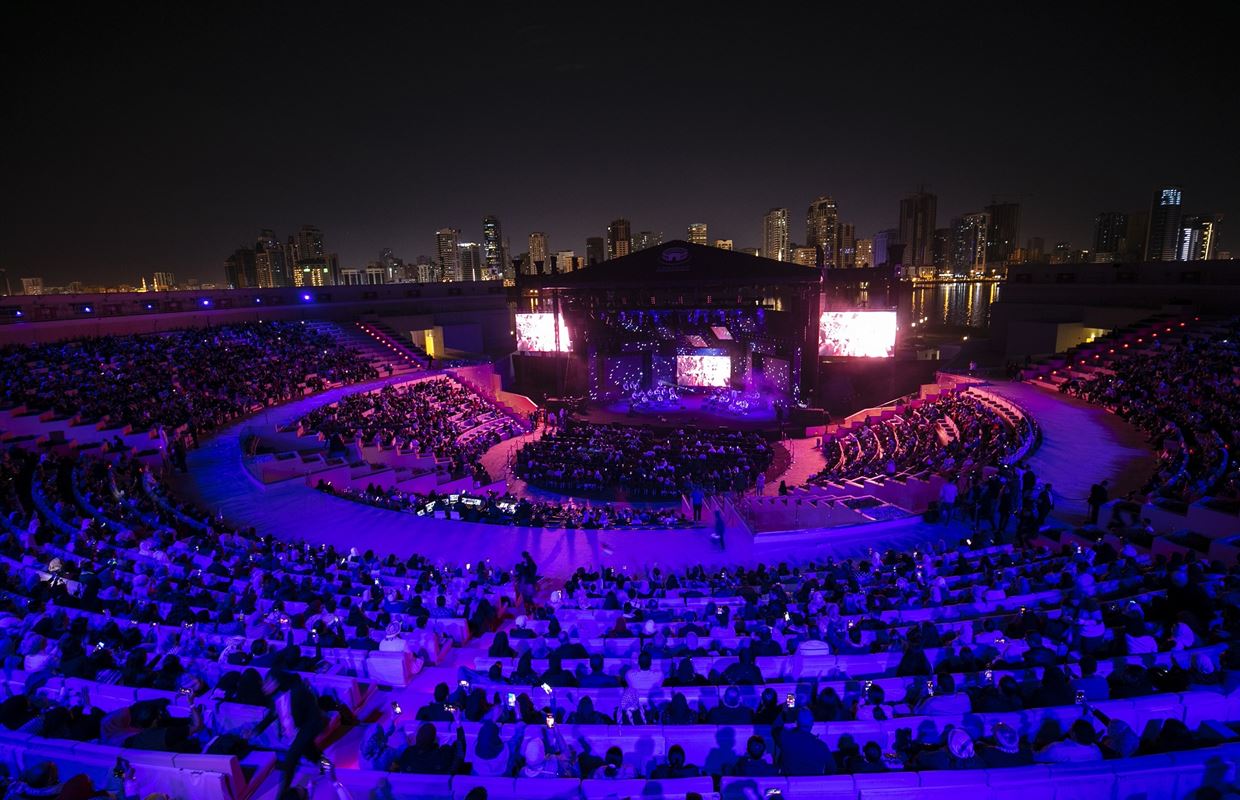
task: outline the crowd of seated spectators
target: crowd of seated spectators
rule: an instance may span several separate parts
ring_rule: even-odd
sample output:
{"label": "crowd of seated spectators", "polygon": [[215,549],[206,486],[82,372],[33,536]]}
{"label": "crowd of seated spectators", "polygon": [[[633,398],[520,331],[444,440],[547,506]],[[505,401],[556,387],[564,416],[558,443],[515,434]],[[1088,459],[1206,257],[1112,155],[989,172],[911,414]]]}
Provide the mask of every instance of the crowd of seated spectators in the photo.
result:
{"label": "crowd of seated spectators", "polygon": [[0,348],[0,403],[5,407],[24,406],[32,412],[51,411],[62,417],[80,417],[85,423],[105,420],[117,427],[131,425],[137,431],[161,425],[171,430],[185,425],[193,435],[209,432],[258,406],[275,405],[334,384],[347,384],[379,377],[371,362],[355,349],[340,346],[333,337],[309,325],[286,322],[256,322],[143,335],[109,336],[45,344],[11,345]]}
{"label": "crowd of seated spectators", "polygon": [[429,453],[449,462],[452,474],[460,474],[473,469],[479,456],[492,446],[522,431],[517,422],[473,390],[448,376],[440,376],[349,395],[337,402],[312,410],[294,425],[303,432],[315,432],[328,439],[352,441],[416,453]]}
{"label": "crowd of seated spectators", "polygon": [[[433,659],[437,622],[462,617],[487,656],[459,669],[458,685],[438,684],[406,722],[393,711],[367,729],[362,766],[398,772],[588,778],[801,775],[983,768],[1120,758],[1203,747],[1235,738],[1218,727],[1193,729],[1176,719],[1157,720],[1139,731],[1107,709],[1109,701],[1229,690],[1239,661],[1230,645],[1239,627],[1234,570],[1190,556],[1152,559],[1131,545],[1049,549],[963,541],[799,564],[628,570],[580,568],[550,595],[537,593],[537,567],[528,557],[509,571],[484,562],[453,567],[271,540],[168,501],[145,466],[121,456],[108,461],[78,460],[11,448],[0,459],[0,645],[7,677],[25,687],[0,704],[0,725],[39,736],[185,753],[242,753],[252,748],[278,747],[291,780],[300,759],[320,756],[315,737],[296,733],[358,724],[354,706],[328,688],[321,670],[340,652],[413,651]],[[664,755],[644,762],[572,734],[573,726],[656,726],[669,745]],[[738,749],[698,759],[679,733],[697,725],[739,728]],[[1066,725],[1027,733],[985,716],[1029,710],[1076,708]],[[830,735],[826,725],[858,721],[899,725],[894,742]],[[115,705],[95,697],[115,685],[163,692],[163,697]],[[215,702],[256,709],[240,726],[204,711]],[[291,735],[273,743],[284,703],[293,705]],[[850,659],[828,669],[814,667],[823,659]],[[65,688],[68,677],[96,688]],[[957,721],[978,714],[981,727]],[[924,719],[943,720],[926,734]]]}
{"label": "crowd of seated spectators", "polygon": [[[808,775],[989,768],[1109,759],[1182,751],[1236,739],[1234,730],[1205,726],[1195,731],[1178,718],[1154,720],[1140,730],[1106,712],[1107,702],[1197,691],[1223,693],[1233,688],[1240,660],[1231,644],[1240,626],[1234,601],[1235,571],[1189,558],[1156,559],[1104,545],[1060,552],[1005,546],[976,549],[962,542],[954,549],[941,542],[922,551],[873,553],[864,559],[750,568],[628,571],[579,569],[534,615],[495,635],[477,668],[462,668],[457,688],[442,684],[416,713],[415,733],[403,742],[395,722],[372,731],[366,757],[374,768],[435,773],[587,778]],[[581,730],[562,726],[658,726],[670,747],[644,768],[621,752],[593,750]],[[739,752],[711,752],[703,764],[687,762],[677,729],[694,724],[752,729]],[[1061,727],[1050,724],[1024,734],[1005,721],[980,719],[982,730],[959,721],[967,715],[994,715],[1040,709],[1071,709]],[[830,723],[891,721],[898,727],[894,744],[840,736],[829,746],[823,735]],[[879,653],[891,653],[890,667],[812,673],[813,659],[853,656],[858,664]],[[442,743],[436,723],[457,723],[456,738]],[[945,720],[930,738],[920,729],[926,717]],[[927,611],[919,622],[901,621],[901,613]],[[472,723],[477,734],[469,744],[463,727]]]}
{"label": "crowd of seated spectators", "polygon": [[1084,366],[1092,370],[1088,376],[1074,377],[1059,385],[1060,391],[1103,406],[1147,432],[1160,454],[1160,463],[1144,492],[1189,502],[1205,495],[1240,497],[1240,470],[1229,455],[1240,446],[1240,383],[1236,380],[1240,362],[1240,316],[1186,328],[1168,326],[1135,346],[1112,347],[1105,362],[1092,359]]}
{"label": "crowd of seated spectators", "polygon": [[377,507],[425,516],[440,517],[487,524],[574,529],[674,528],[691,526],[691,522],[677,508],[637,507],[622,504],[579,502],[573,499],[553,502],[508,494],[468,492],[446,494],[433,492],[422,494],[370,485],[363,489],[339,489],[321,480],[315,488],[321,491]]}
{"label": "crowd of seated spectators", "polygon": [[546,433],[538,440],[525,444],[517,455],[514,472],[532,485],[571,495],[601,494],[619,488],[631,499],[650,500],[674,498],[696,490],[707,493],[746,491],[770,465],[774,454],[769,443],[758,433],[690,428],[664,430],[646,426],[604,425],[568,420],[563,427]]}
{"label": "crowd of seated spectators", "polygon": [[[299,737],[299,731],[355,722],[356,707],[345,688],[366,677],[351,669],[359,654],[383,652],[412,659],[411,668],[435,659],[452,640],[450,622],[474,636],[493,629],[522,597],[512,571],[494,569],[485,561],[465,567],[443,568],[414,555],[404,560],[269,539],[171,500],[147,467],[122,455],[110,460],[78,459],[9,448],[0,457],[0,660],[8,690],[0,708],[0,726],[45,737],[170,752],[242,755],[255,747],[293,748],[292,773],[299,753],[311,757],[314,737]],[[156,692],[158,696],[136,702],[117,701],[110,686]],[[297,724],[291,727],[279,715],[280,698],[292,696]],[[256,707],[248,722],[244,710],[224,719],[219,704]]]}
{"label": "crowd of seated spectators", "polygon": [[895,416],[872,420],[831,437],[822,444],[827,467],[812,479],[818,483],[904,474],[937,473],[951,479],[986,466],[999,465],[1018,450],[1031,434],[1028,420],[1022,417],[1017,425],[1013,425],[981,398],[966,392],[940,395],[917,406],[907,405]]}

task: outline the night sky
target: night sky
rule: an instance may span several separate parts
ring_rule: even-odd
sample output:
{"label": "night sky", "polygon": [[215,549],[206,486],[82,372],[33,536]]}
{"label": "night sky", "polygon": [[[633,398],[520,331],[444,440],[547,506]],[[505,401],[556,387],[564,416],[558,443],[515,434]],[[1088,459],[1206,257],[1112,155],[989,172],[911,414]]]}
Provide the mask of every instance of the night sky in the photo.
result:
{"label": "night sky", "polygon": [[464,240],[480,241],[482,215],[498,214],[516,256],[531,230],[547,230],[552,250],[583,248],[615,216],[628,216],[634,228],[683,239],[688,222],[707,221],[711,238],[733,238],[737,247],[760,246],[762,215],[772,205],[791,208],[793,240],[804,241],[804,208],[818,194],[831,194],[860,237],[896,224],[900,197],[922,184],[938,195],[938,224],[999,198],[1023,203],[1022,236],[1089,247],[1097,211],[1145,209],[1156,183],[1182,184],[1187,212],[1221,212],[1220,249],[1240,249],[1240,159],[1235,62],[1227,4],[1166,5],[1156,18],[1139,6],[1076,4],[1054,11],[945,3],[855,8],[746,4],[740,13],[710,3],[670,12],[661,4],[510,4],[498,11],[411,2],[389,12],[359,10],[356,5],[92,4],[89,9],[43,2],[6,2],[0,12],[4,102],[0,262],[11,277],[42,276],[46,281],[133,282],[157,270],[221,282],[223,258],[268,226],[284,238],[303,222],[319,225],[344,266],[362,265],[388,246],[405,259],[432,253],[436,228],[458,227]]}

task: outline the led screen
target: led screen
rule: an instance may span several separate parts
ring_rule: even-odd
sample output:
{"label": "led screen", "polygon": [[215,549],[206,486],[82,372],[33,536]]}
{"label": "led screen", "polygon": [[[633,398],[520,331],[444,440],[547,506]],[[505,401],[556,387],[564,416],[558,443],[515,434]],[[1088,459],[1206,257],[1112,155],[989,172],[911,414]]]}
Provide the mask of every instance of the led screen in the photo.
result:
{"label": "led screen", "polygon": [[557,352],[569,352],[571,348],[568,330],[561,316],[559,323],[559,345],[557,349],[554,315],[550,313],[516,313],[515,327],[518,351],[538,353]]}
{"label": "led screen", "polygon": [[724,387],[729,384],[731,377],[731,357],[714,355],[676,355],[677,383],[682,386],[695,387]]}
{"label": "led screen", "polygon": [[819,356],[856,357],[892,357],[894,353],[897,326],[896,311],[856,311],[840,312],[828,311],[822,313],[820,320]]}

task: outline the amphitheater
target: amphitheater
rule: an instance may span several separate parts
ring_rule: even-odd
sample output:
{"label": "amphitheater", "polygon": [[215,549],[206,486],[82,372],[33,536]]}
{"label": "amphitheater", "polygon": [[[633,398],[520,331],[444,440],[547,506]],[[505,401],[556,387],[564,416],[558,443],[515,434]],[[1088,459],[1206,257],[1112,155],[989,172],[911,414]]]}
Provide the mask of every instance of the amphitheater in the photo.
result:
{"label": "amphitheater", "polygon": [[477,358],[436,358],[374,317],[299,312],[262,320],[166,316],[155,328],[114,334],[56,321],[0,350],[0,543],[5,690],[0,758],[18,796],[61,796],[84,781],[122,797],[266,800],[295,796],[373,798],[950,798],[1208,798],[1235,794],[1240,746],[1240,655],[1230,649],[1240,535],[1237,465],[1240,319],[1186,315],[1155,317],[1026,366],[1015,381],[943,372],[911,394],[815,429],[751,441],[732,431],[627,431],[549,416],[528,398],[505,390],[493,364]]}

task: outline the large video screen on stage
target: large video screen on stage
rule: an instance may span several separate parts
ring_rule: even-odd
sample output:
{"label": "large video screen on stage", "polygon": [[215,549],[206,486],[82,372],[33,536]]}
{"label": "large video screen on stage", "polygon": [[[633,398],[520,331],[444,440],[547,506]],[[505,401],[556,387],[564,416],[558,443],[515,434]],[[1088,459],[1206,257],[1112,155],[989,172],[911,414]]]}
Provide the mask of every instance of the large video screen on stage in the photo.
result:
{"label": "large video screen on stage", "polygon": [[727,387],[731,378],[731,357],[716,355],[676,355],[676,369],[677,383],[682,386],[693,387]]}
{"label": "large video screen on stage", "polygon": [[[557,352],[555,315],[551,313],[517,313],[515,321],[515,327],[518,352],[545,353]],[[558,352],[569,352],[571,348],[569,333],[562,316],[559,321],[559,341]]]}
{"label": "large video screen on stage", "polygon": [[893,356],[896,342],[897,320],[896,311],[826,311],[820,317],[819,356],[884,358]]}

